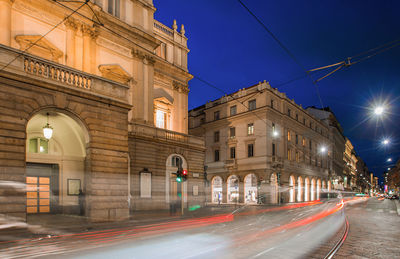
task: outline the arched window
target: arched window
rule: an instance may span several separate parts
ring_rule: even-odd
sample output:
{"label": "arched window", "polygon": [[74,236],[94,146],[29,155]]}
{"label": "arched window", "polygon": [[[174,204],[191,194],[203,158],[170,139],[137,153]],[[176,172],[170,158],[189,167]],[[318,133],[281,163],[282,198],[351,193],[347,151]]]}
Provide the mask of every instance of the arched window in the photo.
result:
{"label": "arched window", "polygon": [[277,177],[275,173],[273,173],[272,175],[271,173],[270,181],[271,199],[271,203],[274,204],[278,203],[278,186]]}
{"label": "arched window", "polygon": [[215,203],[221,203],[223,198],[222,189],[222,178],[218,176],[215,176],[212,180],[212,202]]}
{"label": "arched window", "polygon": [[227,202],[230,203],[235,203],[239,202],[239,180],[237,176],[233,175],[229,177],[227,181]]}
{"label": "arched window", "polygon": [[302,199],[303,195],[302,197],[303,191],[303,181],[302,177],[299,176],[298,179],[297,197],[297,201],[300,202],[304,199]]}
{"label": "arched window", "polygon": [[35,138],[31,138],[29,141],[29,147],[28,152],[31,153],[37,153],[48,154],[48,144],[49,140],[44,138],[37,137]]}
{"label": "arched window", "polygon": [[253,174],[248,174],[244,179],[244,193],[245,203],[257,203],[257,179],[255,175]]}
{"label": "arched window", "polygon": [[183,162],[181,157],[177,156],[172,156],[171,165],[175,167],[183,166],[182,165],[182,161]]}
{"label": "arched window", "polygon": [[289,186],[290,190],[289,191],[290,193],[289,202],[295,202],[295,180],[294,176],[290,176],[289,182]]}

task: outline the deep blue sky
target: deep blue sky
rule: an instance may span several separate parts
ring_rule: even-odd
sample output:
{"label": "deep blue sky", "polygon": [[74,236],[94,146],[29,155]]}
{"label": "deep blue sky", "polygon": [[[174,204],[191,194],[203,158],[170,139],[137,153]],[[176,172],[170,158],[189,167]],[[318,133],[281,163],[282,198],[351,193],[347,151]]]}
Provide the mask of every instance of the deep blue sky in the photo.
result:
{"label": "deep blue sky", "polygon": [[[184,23],[190,51],[188,59],[189,72],[211,83],[229,94],[241,88],[250,86],[260,81],[267,80],[274,87],[289,80],[304,75],[303,71],[247,12],[236,0],[153,0],[157,10],[154,18],[171,27],[174,18],[178,21],[178,31]],[[333,1],[242,0],[246,4],[307,69],[328,65],[400,38],[400,1],[337,0]],[[356,151],[363,159],[371,170],[380,176],[388,166],[386,159],[390,157],[395,160],[399,159],[400,126],[400,46],[399,46],[334,74],[318,83],[323,105],[331,107],[341,124],[347,137],[352,141]],[[277,88],[305,107],[313,105],[320,106],[315,87],[308,77]],[[222,93],[206,85],[195,78],[190,83],[189,110],[222,96]],[[369,117],[371,104],[380,101],[389,102],[389,113],[380,121]],[[384,136],[390,136],[392,143],[389,148],[383,148],[380,143]]]}

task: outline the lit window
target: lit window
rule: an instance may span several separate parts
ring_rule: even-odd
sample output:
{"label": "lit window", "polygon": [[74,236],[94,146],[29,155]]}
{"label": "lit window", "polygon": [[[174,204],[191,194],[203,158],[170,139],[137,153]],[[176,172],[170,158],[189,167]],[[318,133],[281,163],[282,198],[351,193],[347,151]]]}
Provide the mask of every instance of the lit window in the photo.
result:
{"label": "lit window", "polygon": [[247,132],[248,135],[253,135],[254,133],[254,125],[255,124],[251,123],[249,125],[248,123]]}
{"label": "lit window", "polygon": [[166,113],[160,110],[156,110],[156,127],[161,128],[166,128]]}
{"label": "lit window", "polygon": [[236,106],[231,106],[230,109],[230,115],[232,116],[237,114],[237,106],[235,105]]}
{"label": "lit window", "polygon": [[303,136],[302,143],[302,145],[305,146],[306,144],[306,140]]}
{"label": "lit window", "polygon": [[49,140],[42,138],[33,138],[29,140],[29,149],[28,147],[29,153],[40,153],[47,154],[48,152],[48,142]]}
{"label": "lit window", "polygon": [[256,100],[255,99],[248,102],[248,109],[251,110],[255,110],[256,108]]}
{"label": "lit window", "polygon": [[288,149],[287,154],[287,159],[290,160],[291,160],[291,149]]}
{"label": "lit window", "polygon": [[287,133],[287,137],[288,141],[291,141],[291,135],[289,130]]}

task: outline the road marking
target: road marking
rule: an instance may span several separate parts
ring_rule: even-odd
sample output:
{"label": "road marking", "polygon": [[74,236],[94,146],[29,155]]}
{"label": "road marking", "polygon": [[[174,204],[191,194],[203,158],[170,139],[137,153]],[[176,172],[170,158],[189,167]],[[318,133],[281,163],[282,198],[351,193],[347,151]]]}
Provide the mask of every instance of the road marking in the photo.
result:
{"label": "road marking", "polygon": [[259,253],[252,257],[253,258],[255,258],[260,256],[274,249],[274,247],[270,248],[264,251]]}

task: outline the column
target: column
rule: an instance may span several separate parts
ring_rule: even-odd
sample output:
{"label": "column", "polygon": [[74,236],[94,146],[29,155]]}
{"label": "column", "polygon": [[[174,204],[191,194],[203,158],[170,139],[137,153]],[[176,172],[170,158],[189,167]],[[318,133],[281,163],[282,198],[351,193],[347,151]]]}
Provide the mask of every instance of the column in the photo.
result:
{"label": "column", "polygon": [[91,73],[91,62],[92,56],[91,58],[92,50],[92,46],[91,42],[93,37],[95,37],[95,34],[93,28],[87,25],[82,25],[81,30],[82,30],[83,42],[83,63],[82,61],[83,67],[83,71],[89,73]]}
{"label": "column", "polygon": [[65,21],[66,31],[66,65],[75,68],[75,34],[78,27],[76,21],[71,18],[70,18]]}
{"label": "column", "polygon": [[7,46],[10,46],[11,42],[11,8],[13,1],[11,0],[0,0],[0,44],[3,44]]}

